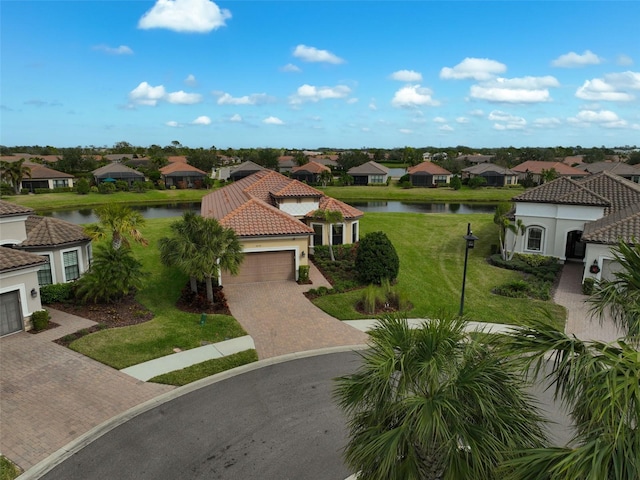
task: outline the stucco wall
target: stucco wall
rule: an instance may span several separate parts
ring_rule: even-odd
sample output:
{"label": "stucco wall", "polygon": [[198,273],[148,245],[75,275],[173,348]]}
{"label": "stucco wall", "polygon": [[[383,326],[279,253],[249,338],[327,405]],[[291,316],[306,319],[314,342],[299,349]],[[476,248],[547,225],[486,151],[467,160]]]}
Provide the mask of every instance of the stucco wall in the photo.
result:
{"label": "stucco wall", "polygon": [[0,218],[0,245],[5,244],[16,244],[24,241],[27,237],[25,223],[28,216],[24,216],[8,217]]}

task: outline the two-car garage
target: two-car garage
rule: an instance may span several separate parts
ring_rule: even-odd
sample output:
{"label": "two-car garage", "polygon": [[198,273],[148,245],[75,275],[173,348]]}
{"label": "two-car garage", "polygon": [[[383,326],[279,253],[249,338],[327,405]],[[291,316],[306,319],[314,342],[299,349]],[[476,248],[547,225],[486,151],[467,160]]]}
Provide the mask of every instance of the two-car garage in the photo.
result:
{"label": "two-car garage", "polygon": [[250,252],[245,253],[243,262],[240,267],[238,275],[233,276],[226,272],[222,272],[222,285],[277,281],[293,281],[296,279],[295,274],[295,250],[282,250],[280,251],[272,251]]}

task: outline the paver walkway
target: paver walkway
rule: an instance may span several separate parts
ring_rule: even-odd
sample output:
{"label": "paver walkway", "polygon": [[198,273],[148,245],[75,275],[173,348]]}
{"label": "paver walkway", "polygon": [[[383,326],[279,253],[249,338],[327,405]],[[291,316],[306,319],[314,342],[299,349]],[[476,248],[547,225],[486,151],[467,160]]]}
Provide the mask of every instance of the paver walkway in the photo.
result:
{"label": "paver walkway", "polygon": [[174,388],[170,386],[145,383],[55,343],[53,340],[95,324],[91,321],[49,308],[53,321],[61,326],[36,334],[23,332],[4,337],[0,341],[0,452],[26,470],[89,430],[116,415]]}
{"label": "paver walkway", "polygon": [[292,281],[258,283],[243,285],[228,285],[223,288],[232,314],[253,339],[260,360],[285,354],[337,346],[365,344],[367,339],[366,334],[332,317],[313,305],[303,294],[311,288],[330,285],[315,267],[311,265],[310,274],[313,285],[299,285]]}

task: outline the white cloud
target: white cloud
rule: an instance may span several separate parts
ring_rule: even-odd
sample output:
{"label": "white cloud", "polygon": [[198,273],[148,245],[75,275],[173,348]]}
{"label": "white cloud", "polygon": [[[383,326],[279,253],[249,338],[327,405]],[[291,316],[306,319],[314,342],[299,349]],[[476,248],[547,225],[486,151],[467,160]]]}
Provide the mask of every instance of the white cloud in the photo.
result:
{"label": "white cloud", "polygon": [[403,129],[399,129],[398,131],[403,134],[413,134],[414,132],[414,131],[410,129],[406,129],[402,128]]}
{"label": "white cloud", "polygon": [[626,72],[614,73],[605,75],[603,79],[598,78],[586,81],[582,86],[578,88],[575,95],[580,99],[592,101],[618,101],[625,102],[635,100],[635,95],[629,92],[629,90],[640,90],[640,73],[628,71]]}
{"label": "white cloud", "polygon": [[582,54],[578,54],[574,52],[570,52],[560,56],[551,62],[552,66],[564,68],[572,68],[581,67],[589,65],[596,65],[602,63],[603,60],[595,54],[589,50],[587,50]]}
{"label": "white cloud", "polygon": [[291,97],[290,102],[293,104],[298,104],[304,102],[317,102],[322,100],[346,98],[351,93],[351,89],[344,85],[338,85],[334,87],[318,87],[306,84],[304,84],[297,89],[296,94]]}
{"label": "white cloud", "polygon": [[465,117],[461,116],[456,118],[456,122],[460,124],[465,124],[469,123],[469,119]]}
{"label": "white cloud", "polygon": [[293,56],[307,62],[319,62],[335,64],[339,64],[344,63],[344,60],[330,52],[326,50],[321,50],[301,44],[294,49]]}
{"label": "white cloud", "polygon": [[400,70],[391,74],[391,79],[409,83],[422,82],[422,74],[418,72],[411,70]]}
{"label": "white cloud", "polygon": [[159,100],[161,100],[166,94],[164,86],[160,85],[155,88],[145,81],[140,83],[136,88],[129,93],[129,98],[132,103],[142,105],[155,106]]}
{"label": "white cloud", "polygon": [[555,117],[549,117],[547,118],[538,118],[532,122],[534,126],[541,128],[553,128],[562,125],[562,121]]}
{"label": "white cloud", "polygon": [[617,56],[616,61],[617,65],[624,66],[629,66],[633,65],[634,62],[632,58],[627,55],[623,54],[621,54]]}
{"label": "white cloud", "polygon": [[185,78],[184,83],[189,86],[195,86],[197,85],[197,81],[194,75],[192,74],[190,74]]}
{"label": "white cloud", "polygon": [[108,54],[113,55],[132,55],[134,52],[130,47],[123,45],[118,46],[120,47],[110,47],[107,45],[102,44],[93,47],[94,50],[101,51]]}
{"label": "white cloud", "polygon": [[444,132],[451,132],[455,130],[451,127],[452,126],[447,125],[443,125],[439,127],[438,130]]}
{"label": "white cloud", "polygon": [[269,103],[275,100],[273,98],[264,93],[255,94],[247,95],[240,97],[233,97],[228,93],[221,93],[217,101],[218,105],[259,105]]}
{"label": "white cloud", "polygon": [[178,32],[185,32],[206,33],[226,25],[225,21],[231,17],[231,13],[225,9],[221,9],[213,2],[209,0],[157,0],[154,6],[141,17],[138,23],[138,28],[143,29],[163,28]]}
{"label": "white cloud", "polygon": [[207,116],[199,116],[191,122],[194,125],[210,125],[211,123],[211,119]]}
{"label": "white cloud", "polygon": [[239,123],[243,121],[243,119],[239,114],[235,114],[231,116],[229,120],[232,122],[237,123]]}
{"label": "white cloud", "polygon": [[446,123],[446,119],[443,117],[438,116],[438,117],[433,118],[433,122],[438,123]]}
{"label": "white cloud", "polygon": [[263,118],[263,123],[273,125],[284,125],[284,122],[280,119],[276,117],[272,116],[271,116],[264,119]]}
{"label": "white cloud", "polygon": [[568,118],[568,122],[580,126],[588,126],[595,124],[605,128],[624,128],[628,126],[626,121],[619,118],[615,112],[608,110],[601,110],[597,111],[593,110],[582,110],[574,117]]}
{"label": "white cloud", "polygon": [[471,111],[470,110],[469,115],[477,117],[481,117],[484,116],[484,111],[480,109],[475,109]]}
{"label": "white cloud", "polygon": [[439,102],[432,98],[432,91],[429,89],[424,87],[420,87],[420,85],[409,85],[402,88],[395,93],[391,102],[394,107],[402,107],[433,106],[439,105]]}
{"label": "white cloud", "polygon": [[543,79],[536,82],[533,76],[525,79],[497,79],[496,81],[478,85],[473,85],[470,90],[470,97],[477,99],[500,103],[531,103],[546,102],[551,99],[548,89],[539,87],[545,83],[552,84],[551,79],[556,80],[552,77],[543,77]]}
{"label": "white cloud", "polygon": [[491,79],[496,75],[503,73],[507,70],[506,65],[491,59],[471,58],[466,58],[461,62],[452,68],[446,67],[442,68],[440,72],[440,78],[445,79],[472,79],[480,81]]}
{"label": "white cloud", "polygon": [[497,130],[518,130],[526,128],[527,123],[525,119],[521,117],[512,115],[506,112],[495,110],[488,115],[488,119],[495,122],[493,128]]}
{"label": "white cloud", "polygon": [[179,127],[179,123],[176,121],[168,121],[164,124],[170,127]]}
{"label": "white cloud", "polygon": [[188,105],[200,103],[202,100],[202,95],[194,93],[189,93],[182,91],[178,91],[166,94],[166,99],[167,103]]}
{"label": "white cloud", "polygon": [[281,71],[286,72],[300,73],[302,70],[297,66],[295,64],[289,63],[281,68]]}

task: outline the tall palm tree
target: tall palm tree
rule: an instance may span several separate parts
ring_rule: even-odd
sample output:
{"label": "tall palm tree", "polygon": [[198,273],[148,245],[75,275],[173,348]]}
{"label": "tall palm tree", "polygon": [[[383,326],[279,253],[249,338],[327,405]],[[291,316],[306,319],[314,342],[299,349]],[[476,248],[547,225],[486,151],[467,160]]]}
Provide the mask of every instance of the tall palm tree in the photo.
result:
{"label": "tall palm tree", "polygon": [[162,262],[167,265],[176,266],[190,277],[192,291],[196,291],[196,281],[205,281],[208,300],[213,303],[213,278],[217,278],[221,268],[226,270],[233,274],[237,273],[243,258],[242,247],[234,231],[221,225],[214,218],[204,218],[192,212],[185,212],[182,219],[172,224],[171,228],[173,233],[173,237],[164,237],[159,240],[160,253]]}
{"label": "tall palm tree", "polygon": [[640,352],[622,339],[608,344],[597,341],[586,342],[566,334],[555,326],[538,320],[528,326],[514,329],[508,342],[510,353],[521,359],[524,369],[531,372],[537,377],[545,377],[555,389],[555,394],[568,409],[574,421],[575,433],[571,442],[565,447],[528,449],[504,465],[503,479],[508,480],[627,480],[640,478]]}
{"label": "tall palm tree", "polygon": [[597,283],[593,293],[588,300],[591,306],[590,311],[602,320],[606,314],[610,313],[615,324],[626,332],[627,337],[637,344],[640,342],[640,244],[635,239],[632,245],[621,240],[612,251],[613,256],[621,268],[613,274],[613,279],[609,280],[604,279]]}
{"label": "tall palm tree", "polygon": [[96,209],[96,214],[100,221],[96,224],[90,224],[85,227],[85,232],[93,239],[99,240],[108,238],[110,234],[112,246],[115,250],[119,249],[122,245],[130,246],[129,237],[136,242],[145,246],[149,244],[140,231],[140,227],[144,226],[145,221],[141,213],[133,210],[129,206],[113,203],[102,206]]}
{"label": "tall palm tree", "polygon": [[496,478],[497,466],[515,450],[542,446],[545,439],[540,426],[540,418],[523,388],[525,380],[514,362],[504,360],[489,348],[465,334],[466,322],[458,317],[427,321],[419,328],[411,330],[405,317],[398,315],[386,316],[370,333],[370,349],[362,353],[362,364],[356,373],[338,378],[335,393],[338,403],[348,416],[349,441],[345,451],[346,463],[364,479],[452,479],[488,480]]}
{"label": "tall palm tree", "polygon": [[[494,214],[494,223],[498,226],[499,232],[499,240],[502,259],[505,261],[511,261],[514,255],[517,239],[519,235],[523,235],[525,231],[525,226],[522,220],[518,218],[514,223],[509,219],[507,215],[511,209],[511,204],[507,203],[501,203],[496,207],[496,211]],[[513,234],[513,242],[510,249],[507,244],[507,235],[509,231]]]}
{"label": "tall palm tree", "polygon": [[21,183],[24,177],[31,178],[31,168],[24,165],[25,159],[23,158],[14,162],[4,161],[0,162],[0,170],[2,179],[10,183],[13,187],[16,195],[20,193]]}

